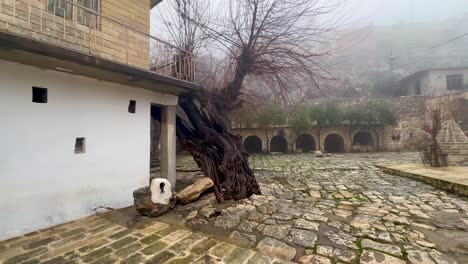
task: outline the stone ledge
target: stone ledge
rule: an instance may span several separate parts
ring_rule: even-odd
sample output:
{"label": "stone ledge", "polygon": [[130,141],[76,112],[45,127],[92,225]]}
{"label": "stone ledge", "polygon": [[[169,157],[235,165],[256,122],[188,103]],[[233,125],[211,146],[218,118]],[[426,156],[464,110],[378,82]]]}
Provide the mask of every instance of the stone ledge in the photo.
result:
{"label": "stone ledge", "polygon": [[412,178],[429,184],[436,188],[444,190],[453,193],[468,197],[468,167],[453,166],[442,168],[433,168],[419,164],[379,164],[375,165],[386,173],[401,176]]}

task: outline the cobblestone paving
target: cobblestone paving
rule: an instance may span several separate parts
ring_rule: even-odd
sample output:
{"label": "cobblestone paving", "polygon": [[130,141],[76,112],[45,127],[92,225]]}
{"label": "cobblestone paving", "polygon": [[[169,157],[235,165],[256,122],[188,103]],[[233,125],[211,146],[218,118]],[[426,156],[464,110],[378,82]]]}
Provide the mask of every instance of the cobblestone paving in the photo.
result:
{"label": "cobblestone paving", "polygon": [[[429,185],[406,178],[384,174],[372,164],[384,162],[417,161],[417,154],[391,154],[357,154],[335,155],[330,158],[318,158],[308,155],[253,156],[250,160],[261,186],[263,195],[221,205],[217,204],[212,194],[204,195],[199,201],[183,206],[178,206],[168,214],[156,219],[151,219],[137,216],[133,207],[89,217],[76,221],[0,242],[0,263],[195,263],[287,263],[291,262],[308,263],[421,263],[426,264],[441,263],[468,263],[468,199],[435,189]],[[191,178],[200,174],[191,157],[178,157],[179,178]]]}
{"label": "cobblestone paving", "polygon": [[[418,156],[414,153],[406,154],[394,153],[392,154],[358,154],[336,155],[330,158],[319,158],[305,154],[301,155],[255,156],[251,158],[251,165],[255,168],[257,178],[261,184],[262,196],[256,196],[220,207],[203,199],[197,203],[178,207],[175,212],[186,220],[186,225],[194,229],[228,236],[236,243],[249,246],[259,251],[296,262],[311,263],[468,263],[468,202],[466,198],[435,189],[430,185],[407,178],[384,174],[372,164],[383,162],[400,161],[418,161]],[[179,160],[179,169],[186,170],[195,169],[193,162],[188,158]],[[211,211],[220,211],[219,216],[212,216]]]}
{"label": "cobblestone paving", "polygon": [[[8,264],[25,263],[29,264],[42,263],[52,264],[75,263],[92,263],[99,264],[116,263],[129,264],[148,263],[157,264],[168,263],[172,264],[181,263],[221,263],[225,261],[229,263],[238,263],[237,260],[241,260],[245,263],[281,263],[282,261],[258,253],[252,250],[241,248],[230,243],[226,243],[183,228],[170,225],[146,218],[140,218],[138,223],[130,228],[107,219],[103,216],[92,216],[73,222],[47,229],[30,233],[19,237],[0,242],[0,263]],[[121,210],[112,212],[118,215]]]}

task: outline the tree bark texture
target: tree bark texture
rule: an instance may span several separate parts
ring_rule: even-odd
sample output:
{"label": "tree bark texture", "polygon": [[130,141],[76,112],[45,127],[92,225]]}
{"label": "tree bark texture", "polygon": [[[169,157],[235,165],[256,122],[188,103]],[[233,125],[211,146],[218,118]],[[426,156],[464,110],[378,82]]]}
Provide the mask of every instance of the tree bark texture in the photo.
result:
{"label": "tree bark texture", "polygon": [[248,162],[248,153],[243,149],[242,139],[239,135],[232,133],[227,117],[227,112],[223,111],[221,106],[215,104],[213,99],[208,101],[200,96],[198,97],[189,97],[181,98],[179,105],[183,113],[177,115],[177,121],[176,132],[181,144],[193,157],[198,166],[206,176],[210,177],[214,183],[214,192],[219,203],[232,199],[238,200],[249,197],[253,194],[260,194],[260,187]]}

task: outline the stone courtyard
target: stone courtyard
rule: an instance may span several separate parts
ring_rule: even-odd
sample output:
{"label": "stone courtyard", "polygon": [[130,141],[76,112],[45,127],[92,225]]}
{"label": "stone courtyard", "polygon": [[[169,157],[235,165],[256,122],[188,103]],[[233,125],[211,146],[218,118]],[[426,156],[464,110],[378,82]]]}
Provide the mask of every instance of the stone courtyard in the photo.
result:
{"label": "stone courtyard", "polygon": [[[157,218],[140,217],[132,207],[116,210],[0,242],[0,263],[287,263],[291,262],[314,263],[468,263],[468,199],[436,189],[429,185],[407,178],[385,174],[373,164],[395,162],[419,162],[418,153],[368,153],[362,154],[346,154],[320,158],[310,154],[292,155],[260,155],[251,157],[251,163],[262,188],[262,195],[239,201],[218,204],[213,194],[208,193],[195,202],[187,205],[178,205],[172,212]],[[202,176],[190,156],[178,156],[178,174],[179,188]]]}

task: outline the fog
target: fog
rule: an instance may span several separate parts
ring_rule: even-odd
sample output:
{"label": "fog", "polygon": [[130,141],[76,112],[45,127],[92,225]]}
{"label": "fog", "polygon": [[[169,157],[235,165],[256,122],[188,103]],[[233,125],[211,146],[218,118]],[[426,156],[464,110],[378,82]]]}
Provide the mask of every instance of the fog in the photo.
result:
{"label": "fog", "polygon": [[354,13],[355,18],[364,19],[375,25],[389,25],[403,23],[435,22],[445,20],[448,18],[460,16],[468,13],[468,0],[380,0],[350,0],[348,3],[348,9]]}

